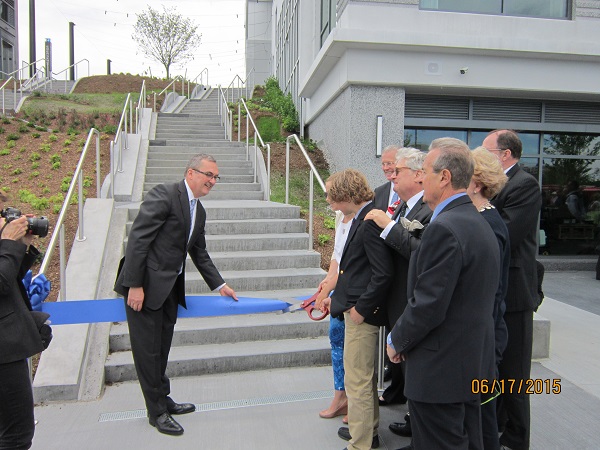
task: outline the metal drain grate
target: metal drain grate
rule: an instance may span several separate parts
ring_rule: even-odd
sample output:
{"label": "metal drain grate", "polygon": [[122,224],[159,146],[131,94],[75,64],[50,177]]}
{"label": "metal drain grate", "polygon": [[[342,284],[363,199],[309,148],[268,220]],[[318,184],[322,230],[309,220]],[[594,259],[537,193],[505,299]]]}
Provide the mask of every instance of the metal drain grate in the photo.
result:
{"label": "metal drain grate", "polygon": [[[331,398],[333,394],[331,390],[326,391],[308,392],[256,398],[236,400],[231,401],[196,404],[196,412],[204,412],[231,409],[259,406],[287,403],[321,399]],[[128,420],[146,418],[146,409],[124,411],[100,414],[98,422],[106,422]]]}

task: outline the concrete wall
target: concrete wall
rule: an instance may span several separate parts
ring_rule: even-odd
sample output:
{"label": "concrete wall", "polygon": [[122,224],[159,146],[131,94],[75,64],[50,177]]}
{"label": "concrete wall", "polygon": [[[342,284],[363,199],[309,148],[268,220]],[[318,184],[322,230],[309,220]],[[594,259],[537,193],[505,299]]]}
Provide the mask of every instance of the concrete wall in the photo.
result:
{"label": "concrete wall", "polygon": [[374,189],[385,181],[381,170],[380,159],[375,156],[377,115],[383,116],[383,126],[382,147],[393,144],[402,144],[403,135],[404,89],[395,87],[357,86],[353,85],[343,90],[311,124],[309,137],[317,142],[319,147],[323,150],[333,172],[352,167],[364,173]]}
{"label": "concrete wall", "polygon": [[588,17],[593,18],[600,19],[600,0],[576,0],[575,5],[575,15],[579,18]]}

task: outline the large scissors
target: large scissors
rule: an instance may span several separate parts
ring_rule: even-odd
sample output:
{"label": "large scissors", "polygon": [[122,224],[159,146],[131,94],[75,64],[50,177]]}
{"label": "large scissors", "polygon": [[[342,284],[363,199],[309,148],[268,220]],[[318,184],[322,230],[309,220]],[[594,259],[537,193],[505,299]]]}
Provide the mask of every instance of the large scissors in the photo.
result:
{"label": "large scissors", "polygon": [[287,308],[284,309],[283,312],[293,312],[301,310],[305,310],[311,320],[318,321],[323,319],[328,316],[330,310],[321,311],[314,306],[317,298],[318,292],[307,299],[299,303],[292,304]]}

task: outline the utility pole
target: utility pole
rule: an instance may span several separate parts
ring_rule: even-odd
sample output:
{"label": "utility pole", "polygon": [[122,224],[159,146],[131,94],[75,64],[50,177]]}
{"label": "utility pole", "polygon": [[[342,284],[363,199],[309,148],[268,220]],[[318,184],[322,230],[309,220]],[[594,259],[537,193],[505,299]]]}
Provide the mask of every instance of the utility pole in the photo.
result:
{"label": "utility pole", "polygon": [[29,29],[30,59],[30,63],[34,63],[29,67],[29,75],[31,79],[36,71],[35,63],[36,59],[35,42],[35,0],[29,0]]}
{"label": "utility pole", "polygon": [[109,59],[107,59],[107,75],[111,75],[111,62],[113,62]]}
{"label": "utility pole", "polygon": [[75,24],[73,22],[69,22],[69,38],[70,72],[70,78],[73,82],[75,79],[75,69],[74,65],[75,63],[74,58],[74,28]]}

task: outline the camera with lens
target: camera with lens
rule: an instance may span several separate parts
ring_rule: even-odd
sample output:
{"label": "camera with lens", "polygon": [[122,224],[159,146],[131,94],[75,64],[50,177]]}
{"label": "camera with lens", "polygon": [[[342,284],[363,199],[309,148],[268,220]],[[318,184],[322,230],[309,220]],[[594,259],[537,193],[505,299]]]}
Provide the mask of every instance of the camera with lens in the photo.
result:
{"label": "camera with lens", "polygon": [[[27,233],[41,237],[45,237],[48,233],[49,223],[47,217],[27,217],[27,221],[28,225]],[[13,220],[17,219],[22,216],[21,211],[16,208],[8,207],[0,211],[0,216],[4,218],[7,224]]]}

